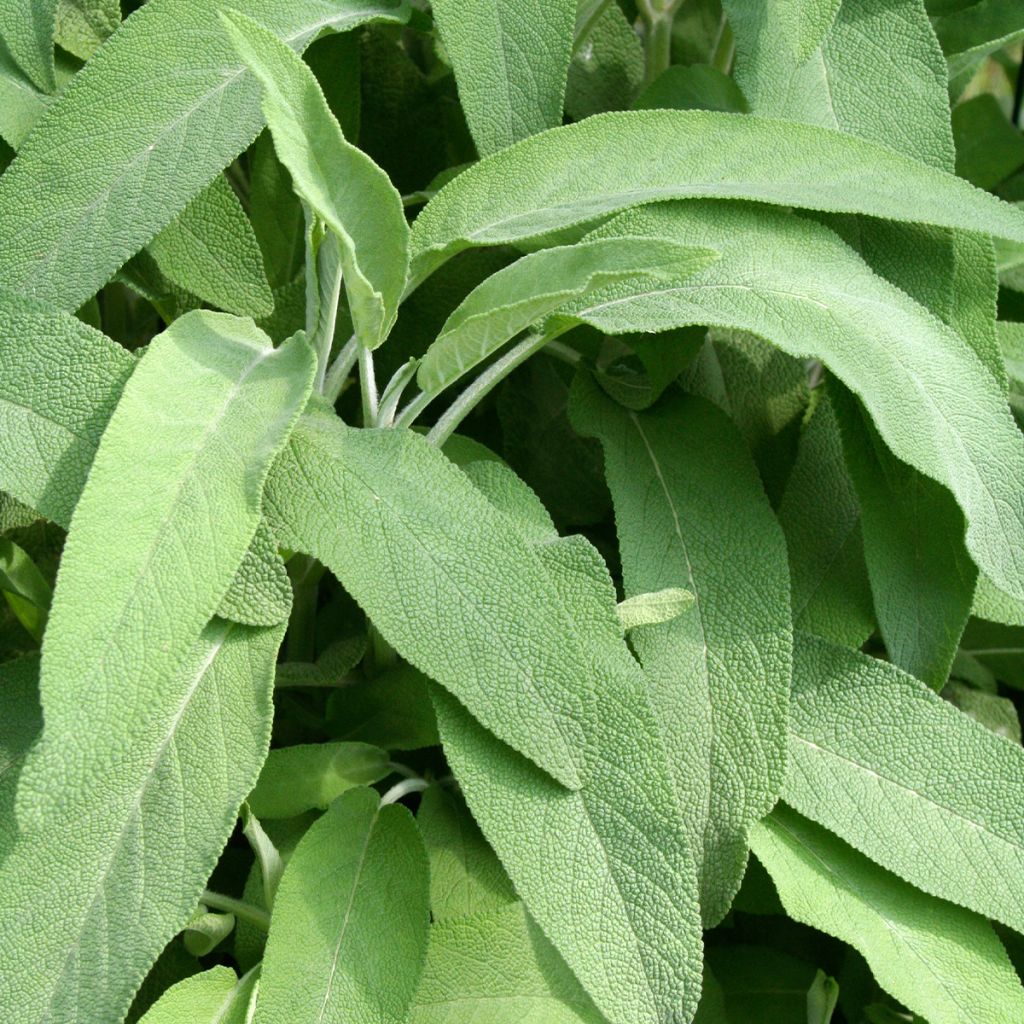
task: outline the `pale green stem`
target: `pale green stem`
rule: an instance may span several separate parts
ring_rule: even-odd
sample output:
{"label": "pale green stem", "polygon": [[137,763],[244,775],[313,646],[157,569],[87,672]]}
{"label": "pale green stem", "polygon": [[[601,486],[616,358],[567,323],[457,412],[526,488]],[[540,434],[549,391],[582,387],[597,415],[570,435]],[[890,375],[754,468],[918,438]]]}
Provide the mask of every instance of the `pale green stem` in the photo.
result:
{"label": "pale green stem", "polygon": [[644,21],[645,29],[644,42],[646,67],[645,76],[645,84],[649,84],[657,78],[670,66],[671,59],[672,26],[680,0],[639,0],[638,9]]}
{"label": "pale green stem", "polygon": [[710,61],[713,66],[724,74],[730,74],[735,52],[735,43],[732,29],[723,13],[720,31]]}
{"label": "pale green stem", "polygon": [[199,898],[201,903],[215,910],[233,914],[236,918],[244,920],[265,932],[269,931],[270,923],[270,914],[260,908],[246,902],[206,889]]}
{"label": "pale green stem", "polygon": [[423,779],[418,777],[405,779],[389,789],[381,799],[381,806],[395,803],[411,793],[421,792],[429,788],[429,783]]}
{"label": "pale green stem", "polygon": [[425,392],[420,392],[410,401],[394,419],[394,427],[409,427],[419,415],[437,395]]}
{"label": "pale green stem", "polygon": [[318,365],[315,386],[318,393],[325,394],[327,373],[331,355],[341,293],[343,276],[340,266],[331,286],[331,291],[325,308],[321,304],[319,321],[317,329],[317,337],[314,341],[318,358]]}
{"label": "pale green stem", "polygon": [[362,403],[363,427],[372,427],[376,425],[378,412],[378,396],[372,350],[360,344],[358,354]]}
{"label": "pale green stem", "polygon": [[328,371],[322,392],[325,398],[332,404],[337,401],[347,379],[357,361],[360,347],[354,334],[343,347]]}

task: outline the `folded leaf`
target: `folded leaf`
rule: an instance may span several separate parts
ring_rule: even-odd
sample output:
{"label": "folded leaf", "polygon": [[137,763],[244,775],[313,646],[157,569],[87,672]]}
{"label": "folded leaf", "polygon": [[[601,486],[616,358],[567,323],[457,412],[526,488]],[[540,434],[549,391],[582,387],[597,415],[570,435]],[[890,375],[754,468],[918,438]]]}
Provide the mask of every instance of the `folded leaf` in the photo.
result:
{"label": "folded leaf", "polygon": [[[591,297],[584,320],[608,333],[635,329],[640,322],[649,330],[663,330],[696,322],[752,331],[794,356],[817,358],[863,400],[880,434],[896,456],[952,491],[967,519],[966,545],[978,566],[1009,594],[1024,598],[1024,472],[1024,444],[996,380],[971,347],[957,333],[876,274],[832,233],[801,218],[736,204],[679,203],[625,213],[594,233],[599,236],[651,234],[719,249],[722,257],[669,292],[619,302],[613,293],[602,307],[600,294]],[[961,400],[966,387],[973,397],[969,407]],[[774,253],[770,263],[757,256],[765,250]]]}
{"label": "folded leaf", "polygon": [[520,0],[513,4],[496,4],[488,0],[435,0],[432,7],[443,47],[454,69],[459,96],[473,138],[481,155],[486,155],[545,129],[560,124],[576,17],[576,0]]}
{"label": "folded leaf", "polygon": [[[774,806],[785,775],[786,727],[791,666],[791,612],[785,542],[738,431],[721,412],[700,398],[666,398],[642,414],[622,409],[581,377],[573,394],[572,415],[578,430],[598,437],[604,449],[606,474],[614,502],[626,597],[673,587],[692,592],[694,605],[675,621],[634,631],[631,638],[644,666],[652,705],[673,770],[673,781],[695,848],[700,850],[701,913],[707,928],[722,919],[739,887],[747,857],[746,830]],[[700,742],[694,743],[695,723],[702,723]]]}
{"label": "folded leaf", "polygon": [[[0,287],[30,295],[63,310],[73,311],[170,220],[254,139],[262,124],[258,84],[238,58],[218,18],[220,4],[205,0],[154,0],[133,14],[44,115],[0,185],[0,246],[6,254],[0,272]],[[306,0],[282,5],[275,0],[250,0],[245,9],[298,51],[325,29],[344,31],[371,20],[404,21],[409,11],[403,0]],[[126,82],[142,82],[145,90],[126,90]],[[60,175],[53,172],[56,153],[64,163]],[[40,180],[49,182],[44,194],[37,186]]]}
{"label": "folded leaf", "polygon": [[[591,221],[639,204],[688,197],[744,198],[761,202],[962,228],[1024,241],[1024,214],[960,180],[881,146],[826,129],[767,119],[701,111],[635,111],[602,115],[528,139],[467,169],[437,194],[421,212],[412,230],[412,282],[419,282],[446,259],[469,246],[492,245],[538,237],[558,229]],[[508,189],[509,179],[521,181],[521,187]]]}
{"label": "folded leaf", "polygon": [[219,966],[185,979],[170,987],[142,1018],[139,1024],[230,1024],[247,1024],[249,1007],[258,983],[258,974],[251,971],[239,980],[230,968]]}
{"label": "folded leaf", "polygon": [[666,281],[677,281],[714,260],[716,253],[678,244],[620,238],[542,250],[521,259],[492,275],[474,289],[449,317],[434,343],[426,350],[417,372],[417,382],[423,391],[433,394],[444,389],[532,324],[544,321],[570,300],[584,301],[591,290],[615,284],[625,290],[643,291]]}
{"label": "folded leaf", "polygon": [[149,243],[148,249],[162,272],[173,283],[224,311],[257,318],[269,315],[274,309],[274,300],[265,274],[262,255],[250,222],[231,186],[223,175],[218,175],[209,186],[192,199],[181,213]]}
{"label": "folded leaf", "polygon": [[273,470],[265,501],[271,523],[286,546],[313,555],[335,574],[387,640],[408,661],[453,692],[486,727],[570,787],[583,782],[576,759],[580,721],[593,690],[585,653],[572,637],[564,608],[535,553],[508,529],[505,522],[455,466],[421,436],[404,430],[353,430],[328,412],[304,416],[288,449]]}
{"label": "folded leaf", "polygon": [[409,1020],[410,1024],[599,1024],[604,1024],[604,1020],[554,948],[518,902],[508,907],[459,919],[439,922],[432,925],[426,963]]}
{"label": "folded leaf", "polygon": [[254,1024],[294,1024],[297,1020],[339,1024],[404,1024],[421,972],[428,940],[428,863],[419,834],[407,809],[398,805],[382,806],[376,792],[361,787],[342,795],[300,840],[286,867],[277,893],[263,966]]}
{"label": "folded leaf", "polygon": [[314,75],[295,52],[268,30],[241,14],[223,15],[234,46],[263,88],[263,108],[279,159],[290,172],[295,190],[334,233],[340,244],[343,278],[357,335],[364,346],[375,348],[383,342],[396,318],[408,267],[408,229],[400,196],[384,172],[360,150],[346,141]]}
{"label": "folded leaf", "polygon": [[931,1024],[997,1024],[1024,1016],[1024,989],[990,924],[979,916],[940,901],[895,878],[826,831],[782,805],[751,831],[752,849],[771,874],[789,917],[846,941],[863,954],[879,983],[908,1008],[926,1017]]}
{"label": "folded leaf", "polygon": [[790,768],[783,796],[797,810],[835,832],[857,849],[922,890],[1002,922],[1024,931],[1024,901],[1018,888],[1009,882],[1024,869],[1024,830],[1018,810],[1024,800],[1024,750],[987,730],[898,668],[818,639],[798,635],[794,651],[794,674],[790,729]]}

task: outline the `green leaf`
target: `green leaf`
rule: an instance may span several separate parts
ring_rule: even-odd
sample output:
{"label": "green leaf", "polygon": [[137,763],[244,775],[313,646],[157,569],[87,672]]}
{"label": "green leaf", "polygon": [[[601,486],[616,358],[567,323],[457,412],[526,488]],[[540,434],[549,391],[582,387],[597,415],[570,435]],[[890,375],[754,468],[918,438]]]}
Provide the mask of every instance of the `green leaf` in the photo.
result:
{"label": "green leaf", "polygon": [[1017,889],[1001,880],[1016,877],[1024,864],[1024,829],[1017,809],[1024,798],[1024,750],[987,730],[898,668],[814,638],[798,635],[795,650],[789,750],[790,768],[783,797],[800,812],[832,830],[864,854],[924,891],[1024,931],[1024,904]]}
{"label": "green leaf", "polygon": [[797,455],[777,513],[786,538],[789,557],[794,627],[852,648],[859,648],[874,630],[874,614],[864,558],[858,499],[846,467],[838,423],[828,394],[820,391],[814,410],[801,435]]}
{"label": "green leaf", "polygon": [[960,651],[1001,681],[1016,689],[1024,689],[1024,630],[1017,625],[973,619],[969,623],[961,639]]}
{"label": "green leaf", "polygon": [[[634,631],[631,639],[644,667],[652,705],[673,767],[673,782],[695,849],[699,851],[702,917],[707,928],[721,920],[740,885],[747,857],[746,830],[773,807],[785,774],[787,706],[791,668],[791,614],[785,542],[739,434],[722,412],[701,398],[672,397],[641,413],[623,410],[580,377],[573,395],[572,417],[579,430],[598,437],[604,449],[606,474],[614,501],[626,597],[676,586],[693,593],[694,607],[671,623]],[[730,508],[729,524],[722,522],[721,507]]]}
{"label": "green leaf", "polygon": [[[32,296],[62,310],[73,311],[167,223],[254,139],[261,126],[258,83],[244,68],[219,21],[217,4],[192,0],[154,0],[135,13],[48,110],[0,184],[0,243],[5,255],[0,271],[0,287]],[[344,31],[371,20],[404,21],[409,10],[401,0],[303,0],[283,6],[274,0],[251,0],[246,9],[299,51],[324,29]],[[68,172],[56,177],[51,171],[54,152],[68,153]],[[145,89],[126,91],[126,83],[145,82]],[[44,194],[38,188],[41,179],[49,182]]]}
{"label": "green leaf", "polygon": [[957,105],[952,112],[952,125],[956,147],[956,173],[982,188],[991,189],[1024,165],[1024,141],[1019,130],[1010,123],[993,95],[985,93]]}
{"label": "green leaf", "polygon": [[688,66],[676,65],[669,67],[638,96],[633,105],[634,109],[705,110],[744,113],[749,109],[746,99],[736,81],[710,65],[697,64]]}
{"label": "green leaf", "polygon": [[235,916],[230,913],[211,912],[201,904],[188,921],[182,933],[183,943],[188,953],[198,958],[208,955],[231,934],[235,926]]}
{"label": "green leaf", "polygon": [[424,791],[417,814],[417,822],[430,860],[430,909],[434,921],[481,917],[503,909],[516,902],[515,892],[495,853],[488,845],[462,800],[436,785]]}
{"label": "green leaf", "polygon": [[[579,751],[585,783],[580,791],[566,791],[483,729],[451,698],[435,687],[434,698],[443,745],[468,804],[528,908],[611,1024],[679,1023],[691,1018],[698,998],[700,933],[693,851],[672,788],[672,753],[664,746],[640,670],[624,644],[615,611],[615,591],[599,554],[581,537],[536,546],[573,625],[563,640],[583,639],[591,662],[586,673],[599,684],[583,719],[584,736]],[[518,531],[522,506],[517,502],[506,514],[506,532]]]}
{"label": "green leaf", "polygon": [[948,60],[952,91],[957,94],[967,83],[981,58],[1019,39],[1024,33],[1024,19],[1017,5],[999,0],[978,0],[946,13],[934,20],[935,31]]}
{"label": "green leaf", "polygon": [[444,49],[453,66],[462,107],[479,153],[484,156],[550,127],[560,125],[576,17],[576,0],[522,0],[514,4],[495,4],[486,0],[434,0],[432,8]]}
{"label": "green leaf", "polygon": [[352,430],[331,414],[317,413],[303,418],[285,455],[275,466],[265,497],[269,516],[284,545],[313,555],[331,569],[392,647],[419,669],[451,690],[481,722],[565,784],[577,788],[582,781],[575,759],[584,704],[591,698],[586,656],[577,643],[565,639],[570,630],[563,607],[535,552],[509,532],[503,519],[455,466],[421,436],[404,430]]}
{"label": "green leaf", "polygon": [[8,538],[0,537],[0,589],[14,614],[37,643],[42,641],[51,600],[51,587],[29,555],[20,547]]}
{"label": "green leaf", "polygon": [[103,335],[70,315],[29,312],[8,305],[0,314],[0,431],[19,458],[0,460],[0,488],[49,519],[66,528],[81,493],[99,441],[123,389],[137,362],[132,355]]}
{"label": "green leaf", "polygon": [[417,381],[423,391],[433,395],[451,384],[522,331],[549,318],[558,319],[559,308],[572,300],[585,303],[590,292],[615,285],[628,293],[682,279],[716,259],[716,253],[679,244],[658,244],[652,240],[619,238],[608,242],[599,241],[542,250],[524,257],[487,278],[470,293],[449,318],[418,366]]}
{"label": "green leaf", "polygon": [[362,743],[320,743],[284,747],[270,750],[255,787],[246,799],[250,809],[258,817],[264,819],[289,818],[311,809],[323,810],[346,790],[375,783],[390,773],[387,751]]}
{"label": "green leaf", "polygon": [[815,977],[815,969],[811,964],[779,949],[767,946],[730,945],[708,948],[707,963],[713,970],[713,976],[720,984],[729,1021],[733,1024],[778,1024],[781,1020],[802,1024],[806,1019],[806,994]]}
{"label": "green leaf", "polygon": [[[419,282],[447,258],[468,247],[532,239],[564,227],[581,224],[639,204],[686,197],[744,198],[761,202],[961,228],[1024,241],[1024,215],[962,181],[881,146],[819,127],[704,111],[636,111],[602,115],[531,138],[464,171],[432,199],[418,216],[412,231],[412,282]],[[509,190],[509,179],[520,181],[522,186]],[[758,161],[748,159],[752,151],[761,154]]]}
{"label": "green leaf", "polygon": [[57,0],[55,41],[66,50],[82,60],[88,60],[99,46],[116,31],[121,22],[120,0]]}
{"label": "green leaf", "polygon": [[296,192],[331,229],[340,243],[343,278],[357,335],[364,345],[372,349],[381,344],[394,324],[408,268],[408,230],[399,194],[383,171],[370,158],[346,141],[337,120],[330,110],[313,73],[291,49],[263,27],[237,12],[223,15],[235,47],[263,88],[263,111],[268,122],[279,159],[290,172]]}
{"label": "green leaf", "polygon": [[519,902],[507,907],[432,925],[426,963],[408,1024],[594,1024],[603,1024],[604,1020],[565,964]]}
{"label": "green leaf", "polygon": [[163,274],[175,284],[212,305],[228,312],[260,318],[273,312],[274,301],[264,270],[262,255],[251,226],[233,189],[223,175],[218,175],[209,186],[192,199],[178,217],[150,242],[148,248]]}
{"label": "green leaf", "polygon": [[751,831],[751,842],[755,853],[772,876],[789,916],[844,940],[863,954],[880,984],[908,1008],[927,1017],[932,1024],[958,1024],[963,1021],[998,1024],[1024,1015],[1024,992],[999,941],[988,922],[973,913],[941,902],[892,876],[827,832],[782,805]]}
{"label": "green leaf", "polygon": [[421,840],[409,812],[399,805],[382,806],[375,791],[359,788],[342,795],[303,836],[287,864],[277,894],[266,951],[254,1024],[292,1024],[297,1020],[361,1024],[401,1024],[405,1021],[421,972],[428,939],[428,864]]}
{"label": "green leaf", "polygon": [[56,13],[58,0],[13,0],[0,10],[0,39],[11,55],[38,88],[49,93],[55,88],[53,43]]}
{"label": "green leaf", "polygon": [[1022,738],[1020,718],[1012,700],[979,690],[951,678],[942,689],[941,696],[966,714],[995,733],[1019,744]]}
{"label": "green leaf", "polygon": [[19,148],[52,100],[51,96],[38,90],[24,75],[11,59],[8,53],[0,45],[0,135],[15,151]]}
{"label": "green leaf", "polygon": [[[617,303],[585,318],[605,332],[634,329],[639,321],[652,331],[701,322],[750,331],[768,339],[793,356],[818,358],[864,401],[881,435],[897,457],[952,490],[967,520],[966,546],[979,567],[1012,596],[1024,597],[1024,565],[1018,564],[1017,552],[1024,549],[1024,442],[1006,406],[1005,397],[987,367],[957,333],[872,271],[831,232],[804,219],[736,204],[685,203],[659,206],[624,214],[594,234],[680,238],[722,251],[721,259],[671,291]],[[751,253],[771,250],[773,261],[752,260]],[[965,387],[973,397],[969,409],[961,400]]]}
{"label": "green leaf", "polygon": [[642,45],[638,35],[618,4],[598,0],[593,6],[603,8],[583,35],[579,35],[579,20],[585,6],[582,2],[577,9],[577,38],[566,82],[565,110],[574,121],[607,111],[627,108],[642,85],[644,74],[644,57]]}
{"label": "green leaf", "polygon": [[634,629],[674,621],[694,605],[694,595],[689,591],[676,587],[668,587],[655,592],[639,593],[618,603],[617,609],[619,621],[624,631],[628,632]]}
{"label": "green leaf", "polygon": [[246,1024],[248,1010],[258,984],[258,973],[249,972],[239,980],[230,968],[218,966],[185,979],[170,987],[142,1018],[139,1024]]}
{"label": "green leaf", "polygon": [[0,664],[0,862],[7,855],[17,835],[17,825],[14,812],[18,776],[24,759],[42,728],[42,716],[38,698],[39,654],[34,653]]}
{"label": "green leaf", "polygon": [[283,561],[278,553],[277,542],[262,519],[227,592],[221,600],[217,612],[220,617],[244,624],[271,626],[287,621],[292,605],[292,587]]}

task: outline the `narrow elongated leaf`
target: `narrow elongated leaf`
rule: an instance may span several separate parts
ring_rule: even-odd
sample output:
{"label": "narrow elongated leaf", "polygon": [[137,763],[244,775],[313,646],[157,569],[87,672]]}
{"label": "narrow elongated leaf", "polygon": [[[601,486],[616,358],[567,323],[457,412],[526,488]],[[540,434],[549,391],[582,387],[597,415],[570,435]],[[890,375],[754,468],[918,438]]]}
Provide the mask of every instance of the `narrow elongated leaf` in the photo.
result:
{"label": "narrow elongated leaf", "polygon": [[[966,545],[978,566],[1011,595],[1024,598],[1024,445],[998,385],[986,365],[956,332],[880,277],[832,233],[801,218],[732,204],[679,203],[625,213],[595,235],[650,233],[719,249],[723,257],[669,293],[621,301],[610,290],[606,302],[593,295],[584,320],[609,333],[637,329],[662,330],[698,322],[747,330],[768,339],[793,356],[818,358],[864,401],[880,434],[896,456],[952,491],[967,519]],[[973,398],[969,408],[959,399],[967,386]],[[774,255],[770,264],[756,255],[769,248]]]}
{"label": "narrow elongated leaf", "polygon": [[239,980],[230,968],[219,966],[185,979],[170,987],[142,1018],[139,1024],[247,1024],[247,1014],[258,980],[257,972],[250,972]]}
{"label": "narrow elongated leaf", "polygon": [[[958,179],[880,146],[818,127],[705,111],[637,111],[602,115],[531,138],[464,171],[428,203],[415,222],[412,234],[412,281],[418,282],[448,257],[469,246],[497,244],[531,238],[608,215],[632,206],[675,198],[704,197],[733,198],[961,228],[1024,241],[1024,214]],[[521,188],[508,189],[510,177],[523,182]],[[761,154],[758,162],[748,159],[751,151]]]}
{"label": "narrow elongated leaf", "polygon": [[332,570],[388,641],[407,660],[453,692],[486,727],[570,787],[582,783],[574,752],[579,745],[579,724],[593,687],[584,653],[572,638],[565,611],[534,552],[508,530],[505,522],[456,467],[422,437],[407,431],[364,431],[348,429],[333,414],[317,413],[305,416],[273,471],[266,495],[267,512],[284,545],[313,555]]}
{"label": "narrow elongated leaf", "polygon": [[0,665],[0,863],[9,851],[17,833],[14,811],[18,775],[25,757],[42,727],[42,718],[38,697],[39,654],[29,654]]}
{"label": "narrow elongated leaf", "polygon": [[[133,14],[47,112],[0,185],[0,245],[6,254],[0,272],[0,286],[73,311],[174,216],[252,141],[262,125],[258,84],[239,60],[217,16],[220,5],[209,0],[155,0]],[[282,5],[274,0],[250,0],[245,9],[299,51],[324,29],[343,31],[372,20],[403,21],[409,11],[401,0],[308,0]],[[146,81],[145,90],[125,92],[125,82]],[[125,119],[111,114],[124,111],[132,127],[125,129]],[[45,194],[38,189],[40,179],[48,182]]]}
{"label": "narrow elongated leaf", "polygon": [[670,279],[679,280],[713,261],[716,253],[679,244],[658,245],[650,239],[632,240],[621,238],[542,250],[519,260],[489,277],[472,291],[447,320],[437,338],[425,353],[417,372],[417,382],[425,392],[436,393],[448,386],[530,325],[545,319],[570,300],[584,301],[590,290],[613,284],[641,291]]}
{"label": "narrow elongated leaf", "polygon": [[1010,44],[1024,35],[1024,19],[1018,5],[1000,0],[978,0],[978,2],[964,4],[934,20],[936,33],[948,60],[952,91],[955,95],[966,85],[979,60],[986,55]]}
{"label": "narrow elongated leaf", "polygon": [[453,66],[460,99],[478,151],[483,157],[542,130],[560,124],[576,18],[576,0],[522,0],[513,4],[497,4],[487,0],[436,0],[432,7],[444,48]]}
{"label": "narrow elongated leaf", "polygon": [[163,274],[178,286],[225,311],[257,318],[270,315],[275,304],[264,270],[262,256],[253,230],[236,195],[225,177],[219,174],[211,184],[192,199],[179,216],[149,243],[148,249]]}
{"label": "narrow elongated leaf", "polygon": [[0,16],[0,38],[13,57],[38,88],[46,92],[51,92],[55,84],[53,43],[58,0],[15,0],[4,6]]}
{"label": "narrow elongated leaf", "polygon": [[327,1024],[404,1024],[420,976],[428,940],[428,862],[416,826],[407,809],[396,805],[382,806],[375,791],[359,788],[342,795],[306,833],[289,860],[279,886],[264,961],[254,1024],[293,1024],[297,1020],[319,1021]]}
{"label": "narrow elongated leaf", "polygon": [[1019,888],[1003,881],[1018,877],[1024,864],[1024,830],[1018,810],[1024,797],[1024,750],[987,730],[898,668],[818,639],[798,635],[795,649],[790,734],[790,768],[783,797],[799,811],[833,831],[857,849],[922,890],[1024,931],[1024,905]]}
{"label": "narrow elongated leaf", "polygon": [[[642,414],[624,410],[581,377],[573,396],[573,418],[579,430],[598,437],[604,449],[606,474],[614,501],[626,597],[670,587],[683,588],[693,594],[693,608],[673,622],[634,631],[631,638],[645,668],[652,705],[674,770],[673,779],[696,848],[702,851],[700,874],[702,915],[707,928],[724,917],[741,881],[747,857],[746,830],[774,806],[784,778],[792,635],[786,544],[738,432],[721,412],[700,398],[667,398]],[[703,744],[694,750],[694,723],[704,721]]]}
{"label": "narrow elongated leaf", "polygon": [[443,921],[432,926],[426,964],[410,1017],[411,1024],[600,1024],[605,1021],[542,932],[525,912],[521,903],[514,903],[509,907],[454,920]]}
{"label": "narrow elongated leaf", "polygon": [[751,831],[752,849],[771,874],[787,912],[794,919],[846,941],[863,954],[880,984],[903,1004],[933,1024],[958,1024],[969,1021],[979,1024],[998,1024],[1024,1016],[1024,990],[990,924],[976,914],[944,903],[901,882],[835,837],[782,805]]}
{"label": "narrow elongated leaf", "polygon": [[346,141],[313,73],[292,50],[259,24],[237,13],[224,16],[233,44],[263,88],[263,108],[279,158],[291,174],[296,191],[335,234],[340,244],[343,278],[357,335],[365,346],[373,349],[383,342],[395,320],[408,266],[408,230],[400,196],[386,175],[370,158]]}

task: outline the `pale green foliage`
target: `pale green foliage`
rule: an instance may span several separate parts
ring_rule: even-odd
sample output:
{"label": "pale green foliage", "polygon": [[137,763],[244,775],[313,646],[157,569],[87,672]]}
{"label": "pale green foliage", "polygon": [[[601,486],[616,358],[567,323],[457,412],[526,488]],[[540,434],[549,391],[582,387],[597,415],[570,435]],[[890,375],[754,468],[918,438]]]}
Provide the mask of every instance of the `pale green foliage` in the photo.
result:
{"label": "pale green foliage", "polygon": [[143,1017],[140,1024],[248,1024],[248,1013],[259,977],[253,972],[240,979],[229,968],[215,967],[188,978],[169,988],[156,1004]]}
{"label": "pale green foliage", "polygon": [[0,36],[11,54],[35,85],[45,91],[51,91],[55,85],[53,46],[54,30],[58,0],[13,0],[0,8]]}
{"label": "pale green foliage", "polygon": [[345,794],[310,828],[291,855],[278,890],[262,974],[254,1024],[288,1024],[300,1020],[356,1024],[403,1024],[422,970],[428,934],[428,865],[421,841],[409,812],[400,806],[381,806],[377,793],[360,787]]}
{"label": "pale green foliage", "polygon": [[668,587],[654,592],[636,594],[619,602],[617,608],[618,619],[625,632],[642,627],[656,625],[675,620],[693,606],[695,599],[691,592],[677,587]]}
{"label": "pale green foliage", "polygon": [[63,48],[83,60],[87,60],[95,51],[121,24],[120,0],[58,0],[55,23],[54,38]]}
{"label": "pale green foliage", "polygon": [[926,1016],[932,1024],[956,1024],[969,1021],[979,1024],[1000,1024],[1024,1013],[1024,992],[999,941],[986,921],[969,911],[948,906],[888,874],[834,836],[782,806],[753,829],[750,846],[770,872],[789,916],[844,939],[864,955],[879,982],[909,1008]]}
{"label": "pale green foliage", "polygon": [[508,146],[541,130],[560,124],[576,14],[575,0],[521,0],[513,4],[494,3],[490,0],[434,0],[433,9],[445,51],[454,68],[460,99],[480,155],[485,155]]}

